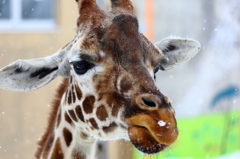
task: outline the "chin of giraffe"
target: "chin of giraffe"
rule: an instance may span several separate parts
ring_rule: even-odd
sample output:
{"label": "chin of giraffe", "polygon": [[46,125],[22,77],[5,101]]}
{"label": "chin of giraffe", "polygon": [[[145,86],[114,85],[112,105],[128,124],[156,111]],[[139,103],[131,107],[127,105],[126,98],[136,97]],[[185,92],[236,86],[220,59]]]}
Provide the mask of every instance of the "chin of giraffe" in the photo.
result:
{"label": "chin of giraffe", "polygon": [[155,85],[155,75],[159,70],[166,71],[182,64],[190,59],[200,51],[200,45],[197,41],[175,37],[169,37],[155,44],[151,43],[143,34],[139,33],[138,21],[133,12],[133,7],[130,0],[111,0],[111,10],[105,11],[99,8],[94,0],[78,0],[79,17],[77,20],[77,33],[73,40],[64,47],[54,54],[47,57],[29,60],[19,60],[5,67],[0,70],[0,88],[9,90],[20,91],[29,91],[39,89],[47,84],[58,76],[65,77],[58,90],[50,116],[47,129],[40,142],[36,154],[36,159],[54,159],[71,158],[90,159],[94,158],[97,139],[106,140],[126,139],[131,141],[134,146],[142,152],[150,154],[160,152],[175,142],[178,136],[178,130],[175,118],[175,113],[171,105],[169,98],[163,95]]}

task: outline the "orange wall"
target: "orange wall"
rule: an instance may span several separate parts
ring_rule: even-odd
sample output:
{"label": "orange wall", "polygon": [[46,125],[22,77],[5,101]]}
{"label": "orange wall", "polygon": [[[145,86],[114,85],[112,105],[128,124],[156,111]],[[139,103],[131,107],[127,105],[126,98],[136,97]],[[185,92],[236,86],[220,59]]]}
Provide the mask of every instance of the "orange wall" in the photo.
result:
{"label": "orange wall", "polygon": [[145,21],[146,29],[145,34],[148,39],[153,42],[154,40],[154,0],[145,0]]}

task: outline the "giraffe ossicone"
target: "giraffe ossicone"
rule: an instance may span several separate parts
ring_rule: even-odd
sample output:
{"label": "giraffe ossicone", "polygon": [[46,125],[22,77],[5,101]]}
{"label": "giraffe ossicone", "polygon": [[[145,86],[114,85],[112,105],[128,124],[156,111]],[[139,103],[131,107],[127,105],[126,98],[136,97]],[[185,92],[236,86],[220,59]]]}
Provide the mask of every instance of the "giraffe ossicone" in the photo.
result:
{"label": "giraffe ossicone", "polygon": [[29,91],[41,88],[47,84],[58,76],[62,76],[65,78],[58,90],[58,94],[54,102],[47,129],[40,142],[36,154],[36,158],[46,159],[63,158],[68,159],[72,158],[87,159],[93,159],[95,154],[96,139],[107,140],[125,139],[131,141],[136,148],[145,153],[156,153],[161,151],[170,146],[178,138],[178,130],[175,118],[175,113],[171,105],[169,98],[163,95],[155,85],[154,76],[159,69],[164,70],[169,70],[187,61],[197,54],[200,49],[200,44],[196,41],[189,39],[185,39],[174,37],[169,37],[153,45],[143,34],[139,33],[138,22],[137,18],[133,14],[133,7],[130,0],[111,0],[112,6],[111,11],[105,11],[99,8],[94,0],[76,0],[79,10],[79,17],[77,21],[77,34],[71,42],[54,54],[48,57],[30,60],[19,60],[5,67],[0,70],[0,88],[5,89],[19,91]]}

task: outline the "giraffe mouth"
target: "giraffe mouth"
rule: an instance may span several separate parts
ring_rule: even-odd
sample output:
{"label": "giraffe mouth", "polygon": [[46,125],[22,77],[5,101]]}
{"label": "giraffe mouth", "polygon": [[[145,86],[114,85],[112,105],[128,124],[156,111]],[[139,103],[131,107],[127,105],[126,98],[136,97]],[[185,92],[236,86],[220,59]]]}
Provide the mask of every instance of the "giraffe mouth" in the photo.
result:
{"label": "giraffe mouth", "polygon": [[145,153],[151,154],[160,152],[161,151],[168,147],[173,143],[174,143],[178,136],[178,131],[177,129],[175,120],[170,118],[163,120],[165,119],[157,118],[153,118],[153,115],[139,114],[128,118],[126,118],[126,122],[130,125],[128,129],[128,134],[131,141],[134,146],[141,151]]}
{"label": "giraffe mouth", "polygon": [[148,129],[144,128],[145,127],[135,126],[130,126],[128,130],[129,136],[130,139],[133,145],[139,150],[144,153],[151,154],[157,153],[164,150],[164,149],[168,147],[167,145],[159,143],[153,136]]}

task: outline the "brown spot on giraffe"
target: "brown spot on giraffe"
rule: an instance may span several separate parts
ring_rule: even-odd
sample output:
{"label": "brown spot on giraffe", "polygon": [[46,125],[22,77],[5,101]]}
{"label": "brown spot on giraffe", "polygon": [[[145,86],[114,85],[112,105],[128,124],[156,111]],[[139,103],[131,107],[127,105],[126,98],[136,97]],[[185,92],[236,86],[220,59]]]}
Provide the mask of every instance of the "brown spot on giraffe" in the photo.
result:
{"label": "brown spot on giraffe", "polygon": [[93,127],[93,128],[98,129],[99,129],[98,125],[95,120],[94,118],[90,118],[89,121]]}
{"label": "brown spot on giraffe", "polygon": [[76,122],[78,121],[75,114],[74,110],[70,110],[68,111],[71,118]]}
{"label": "brown spot on giraffe", "polygon": [[68,103],[69,105],[72,104],[72,92],[73,91],[69,90],[68,95]]}
{"label": "brown spot on giraffe", "polygon": [[84,112],[88,114],[92,113],[94,107],[95,97],[93,96],[87,96],[83,102],[83,110],[86,111]]}
{"label": "brown spot on giraffe", "polygon": [[120,105],[115,104],[114,106],[113,104],[112,110],[111,114],[112,112],[112,116],[117,117],[119,110],[121,107]]}
{"label": "brown spot on giraffe", "polygon": [[[121,109],[123,104],[124,106],[124,101],[123,97],[118,93],[116,92],[111,92],[107,94],[105,93],[103,93],[99,95],[101,97],[97,100],[102,101],[100,100],[105,100],[107,104],[107,106],[111,108],[110,110],[111,110],[111,115],[115,117],[117,117],[120,107]],[[108,116],[110,115],[110,111],[109,114]]]}
{"label": "brown spot on giraffe", "polygon": [[105,121],[108,117],[108,113],[104,105],[101,105],[101,106],[97,108],[96,114],[99,120],[101,121]]}
{"label": "brown spot on giraffe", "polygon": [[81,107],[79,106],[81,105],[78,105],[75,110],[78,117],[82,122],[85,122],[84,118]]}
{"label": "brown spot on giraffe", "polygon": [[70,124],[72,124],[72,121],[67,112],[64,113],[65,121],[66,121]]}
{"label": "brown spot on giraffe", "polygon": [[124,100],[122,96],[119,93],[113,92],[109,95],[105,95],[104,98],[106,99],[106,103],[112,108],[111,111],[112,116],[117,117],[119,111],[122,106],[120,105],[124,105]]}
{"label": "brown spot on giraffe", "polygon": [[124,77],[121,81],[120,86],[122,92],[127,92],[132,89],[133,83],[131,82],[133,81],[128,78],[130,77],[126,78],[128,77]]}
{"label": "brown spot on giraffe", "polygon": [[61,120],[61,109],[59,109],[59,112],[57,118],[57,125],[56,125],[58,128]]}
{"label": "brown spot on giraffe", "polygon": [[72,84],[72,93],[73,103],[77,102],[76,101],[76,97],[74,91],[75,93],[74,89],[74,86]]}
{"label": "brown spot on giraffe", "polygon": [[[102,92],[102,96],[103,95],[108,91],[115,91],[113,90],[117,87],[116,85],[118,84],[114,83],[109,83],[110,80],[114,81],[116,80],[116,76],[115,76],[111,73],[116,72],[118,72],[118,68],[113,66],[113,67],[108,68],[105,70],[105,74],[98,74],[93,77],[93,80],[96,84],[97,82],[96,89],[97,91],[98,89],[100,96]],[[104,65],[112,65],[112,63],[107,63]],[[106,89],[101,89],[104,88]],[[103,58],[102,60],[104,60]]]}
{"label": "brown spot on giraffe", "polygon": [[72,141],[73,137],[71,132],[66,128],[64,128],[63,131],[64,140],[65,140],[67,146],[69,147]]}
{"label": "brown spot on giraffe", "polygon": [[78,85],[75,85],[76,93],[78,100],[81,100],[82,96],[82,92]]}
{"label": "brown spot on giraffe", "polygon": [[117,128],[117,124],[114,122],[112,122],[109,126],[105,126],[102,128],[105,133],[109,133],[113,131]]}

